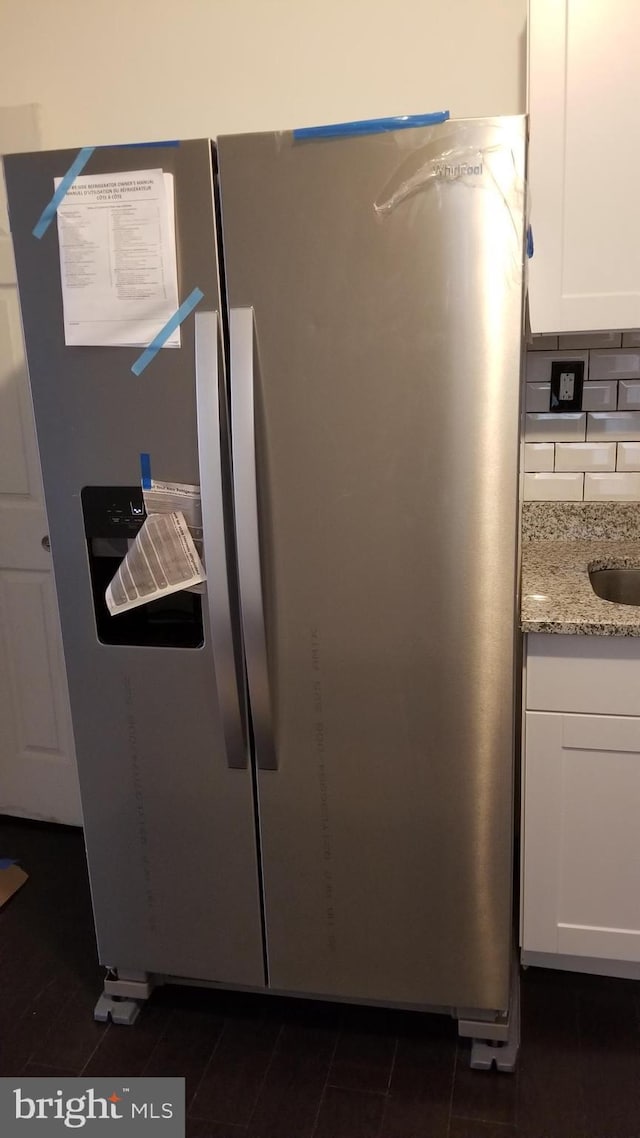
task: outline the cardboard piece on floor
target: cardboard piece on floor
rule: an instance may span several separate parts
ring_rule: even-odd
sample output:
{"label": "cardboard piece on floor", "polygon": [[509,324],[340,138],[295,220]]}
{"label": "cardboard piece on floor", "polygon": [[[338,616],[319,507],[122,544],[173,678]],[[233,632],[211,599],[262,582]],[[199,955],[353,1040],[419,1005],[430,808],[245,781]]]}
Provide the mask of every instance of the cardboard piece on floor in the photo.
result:
{"label": "cardboard piece on floor", "polygon": [[0,908],[15,894],[28,879],[28,875],[21,867],[16,864],[12,864],[0,869]]}

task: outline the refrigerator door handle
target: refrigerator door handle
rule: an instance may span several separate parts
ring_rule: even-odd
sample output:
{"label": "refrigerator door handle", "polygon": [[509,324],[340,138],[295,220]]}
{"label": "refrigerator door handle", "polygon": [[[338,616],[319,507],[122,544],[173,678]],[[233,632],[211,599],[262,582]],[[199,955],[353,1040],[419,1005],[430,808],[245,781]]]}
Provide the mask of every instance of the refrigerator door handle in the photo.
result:
{"label": "refrigerator door handle", "polygon": [[235,661],[226,555],[223,496],[219,398],[219,326],[218,313],[214,311],[197,311],[195,315],[195,362],[199,460],[203,529],[203,553],[207,573],[206,596],[220,714],[228,767],[238,769],[248,768],[248,755],[244,732]]}
{"label": "refrigerator door handle", "polygon": [[254,313],[252,308],[232,308],[230,312],[231,400],[232,435],[234,456],[233,473],[241,609],[250,700],[258,769],[275,771],[278,766],[274,740],[262,590],[257,490],[254,384]]}

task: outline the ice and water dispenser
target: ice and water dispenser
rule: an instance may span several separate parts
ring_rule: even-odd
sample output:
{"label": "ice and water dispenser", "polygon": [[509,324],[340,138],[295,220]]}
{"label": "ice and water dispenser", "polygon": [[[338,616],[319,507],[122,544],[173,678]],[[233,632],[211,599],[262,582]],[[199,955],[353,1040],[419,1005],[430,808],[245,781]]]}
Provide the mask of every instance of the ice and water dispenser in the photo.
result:
{"label": "ice and water dispenser", "polygon": [[114,616],[109,613],[105,599],[106,590],[146,518],[142,492],[139,485],[127,487],[87,486],[82,491],[81,496],[92,588],[93,602],[98,639],[104,644],[155,647],[197,648],[204,644],[201,595],[184,590],[176,592]]}

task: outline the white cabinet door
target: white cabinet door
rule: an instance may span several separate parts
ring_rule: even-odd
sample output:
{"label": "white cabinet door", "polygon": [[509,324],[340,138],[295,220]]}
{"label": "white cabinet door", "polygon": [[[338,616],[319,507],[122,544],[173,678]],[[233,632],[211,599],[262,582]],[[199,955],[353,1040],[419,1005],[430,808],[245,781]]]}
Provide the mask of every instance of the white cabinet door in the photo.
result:
{"label": "white cabinet door", "polygon": [[640,215],[637,198],[637,184],[640,173],[640,149],[636,144],[638,135],[640,14],[639,0],[530,0],[529,20],[530,210],[536,252],[530,264],[530,310],[532,330],[537,333],[595,329],[635,328],[640,326]]}
{"label": "white cabinet door", "polygon": [[[0,812],[79,826],[82,820],[67,687],[51,558],[47,548],[47,527],[38,454],[24,353],[14,260],[7,213],[4,182],[0,176]],[[0,108],[0,153],[39,148],[36,107]]]}
{"label": "white cabinet door", "polygon": [[528,952],[554,953],[621,961],[640,962],[640,718],[527,712],[524,793],[523,947]]}

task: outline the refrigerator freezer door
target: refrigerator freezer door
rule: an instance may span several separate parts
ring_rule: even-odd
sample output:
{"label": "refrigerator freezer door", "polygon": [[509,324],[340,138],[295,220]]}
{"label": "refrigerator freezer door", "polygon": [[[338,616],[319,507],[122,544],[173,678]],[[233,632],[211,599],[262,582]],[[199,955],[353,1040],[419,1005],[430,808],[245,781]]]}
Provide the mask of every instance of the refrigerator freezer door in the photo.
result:
{"label": "refrigerator freezer door", "polygon": [[[216,687],[223,673],[234,684],[228,650],[216,669],[214,655],[222,625],[212,632],[208,613],[226,591],[218,578],[227,574],[228,552],[220,535],[212,542],[204,519],[208,574],[216,589],[213,598],[180,594],[131,623],[131,635],[100,642],[89,570],[109,577],[109,554],[138,522],[139,503],[122,489],[140,484],[140,453],[149,453],[154,478],[199,484],[197,396],[207,404],[207,362],[215,351],[209,314],[198,351],[198,392],[193,316],[182,325],[182,347],[161,350],[140,378],[130,372],[139,348],[64,347],[58,242],[55,221],[39,241],[31,230],[53,191],[53,178],[64,174],[74,158],[72,151],[12,156],[5,161],[28,360],[41,457],[70,690],[92,892],[100,957],[110,967],[258,986],[265,984],[256,856],[252,772],[243,755],[237,696],[233,707],[226,691],[222,716]],[[210,143],[205,140],[151,148],[101,147],[91,156],[85,175],[160,168],[174,175],[180,300],[198,286],[203,292],[202,310],[219,309]],[[211,422],[201,429],[205,501],[221,490],[212,471]]]}
{"label": "refrigerator freezer door", "polygon": [[[254,411],[262,590],[276,769],[258,771],[269,977],[273,989],[413,1004],[495,1009],[508,1006],[512,882],[514,670],[520,352],[522,317],[525,121],[521,117],[463,122],[376,136],[297,142],[289,134],[222,137],[218,145],[228,304],[231,308],[253,308],[255,326]],[[248,521],[237,502],[239,529]],[[232,404],[239,397],[231,371]]]}

